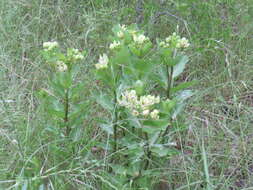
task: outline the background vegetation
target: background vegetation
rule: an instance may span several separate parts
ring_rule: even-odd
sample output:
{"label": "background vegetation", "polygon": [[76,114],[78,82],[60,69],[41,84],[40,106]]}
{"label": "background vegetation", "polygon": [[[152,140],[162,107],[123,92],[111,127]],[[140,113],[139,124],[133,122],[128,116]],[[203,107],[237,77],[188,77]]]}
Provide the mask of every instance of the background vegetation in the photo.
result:
{"label": "background vegetation", "polygon": [[[211,1],[195,0],[169,0],[165,1],[147,0],[142,1],[132,0],[84,0],[0,0],[0,138],[0,189],[67,189],[114,189],[114,182],[96,172],[101,169],[96,166],[103,157],[103,153],[95,147],[96,143],[107,138],[96,124],[96,120],[106,113],[91,99],[92,108],[85,113],[78,143],[74,155],[69,152],[55,152],[49,145],[62,140],[64,138],[51,139],[46,135],[48,126],[47,119],[40,107],[35,93],[45,86],[48,72],[40,53],[44,41],[56,40],[64,47],[73,47],[87,51],[87,57],[80,67],[81,73],[78,77],[78,81],[84,84],[83,100],[92,96],[92,92],[98,84],[91,71],[97,61],[99,54],[103,53],[108,46],[108,40],[113,26],[118,23],[125,24],[137,23],[139,27],[153,40],[158,37],[163,38],[175,31],[189,39],[191,46],[187,53],[191,57],[185,73],[179,80],[193,79],[201,82],[193,87],[198,93],[192,99],[192,104],[185,109],[189,131],[177,135],[178,149],[182,153],[169,160],[163,172],[163,177],[154,189],[215,189],[220,190],[253,189],[253,154],[253,119],[253,71],[252,67],[253,57],[253,2],[249,0],[215,0]],[[101,186],[101,182],[107,186]]]}

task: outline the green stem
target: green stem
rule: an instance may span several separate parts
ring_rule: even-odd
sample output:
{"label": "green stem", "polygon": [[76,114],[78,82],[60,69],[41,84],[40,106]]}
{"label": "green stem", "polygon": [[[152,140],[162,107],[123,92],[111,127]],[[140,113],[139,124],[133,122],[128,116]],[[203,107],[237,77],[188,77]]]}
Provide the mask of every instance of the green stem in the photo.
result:
{"label": "green stem", "polygon": [[[165,136],[166,136],[168,132],[170,127],[173,127],[171,125],[173,124],[169,124],[166,128],[165,132],[162,134],[162,142],[163,144],[165,140]],[[171,121],[172,123],[172,118]]]}
{"label": "green stem", "polygon": [[[168,79],[167,77],[167,98],[170,99],[171,97],[171,89],[173,86],[173,75],[174,69],[172,65],[169,69],[169,67],[170,66],[166,65],[167,75]],[[168,125],[165,131],[162,135],[162,142],[163,144],[165,139],[164,138],[167,134],[170,127],[170,125]],[[175,58],[177,53],[176,49],[173,54],[173,58]]]}
{"label": "green stem", "polygon": [[67,89],[65,93],[64,106],[64,113],[65,113],[64,117],[64,121],[66,128],[66,136],[70,136],[69,135],[71,131],[71,129],[68,123],[69,119],[68,116],[69,118],[69,89]]}
{"label": "green stem", "polygon": [[117,105],[117,98],[116,89],[114,92],[114,104],[115,106],[114,115],[113,130],[114,132],[113,131],[114,135],[114,147],[113,151],[116,152],[117,150],[117,124],[118,120]]}
{"label": "green stem", "polygon": [[[167,98],[170,98],[171,96],[171,89],[173,86],[173,74],[174,70],[173,66],[169,67],[170,66],[166,65],[167,75],[168,78],[167,79],[168,86],[167,87]],[[175,59],[177,55],[177,51],[176,48],[173,52],[173,57],[171,58]]]}
{"label": "green stem", "polygon": [[145,138],[147,142],[147,149],[146,147],[147,158],[144,166],[143,169],[146,170],[148,169],[151,157],[151,152],[149,148],[149,141],[148,134],[145,132],[144,136],[145,134]]}
{"label": "green stem", "polygon": [[168,79],[167,77],[167,86],[168,84],[167,89],[167,98],[170,98],[171,94],[171,90],[173,81],[173,70],[174,70],[172,65],[169,69],[169,66],[167,65],[166,67]]}
{"label": "green stem", "polygon": [[117,84],[119,80],[119,77],[122,76],[123,70],[124,69],[120,66],[119,72],[115,75],[114,70],[113,64],[111,67],[111,71],[114,81],[113,90],[114,88],[113,92],[114,98],[114,104],[115,110],[114,110],[113,127],[113,133],[114,143],[113,152],[116,152],[118,148],[117,141],[117,132],[118,118],[117,97],[117,93],[116,88],[117,90]]}

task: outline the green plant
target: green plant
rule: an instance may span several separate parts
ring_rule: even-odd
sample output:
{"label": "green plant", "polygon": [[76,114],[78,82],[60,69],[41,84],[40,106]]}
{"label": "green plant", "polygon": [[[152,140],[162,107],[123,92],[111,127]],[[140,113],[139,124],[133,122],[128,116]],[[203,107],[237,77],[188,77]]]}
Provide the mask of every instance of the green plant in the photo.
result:
{"label": "green plant", "polygon": [[[108,167],[107,160],[114,155],[95,147],[98,142],[107,142],[109,136],[99,130],[94,119],[106,115],[110,121],[110,112],[104,112],[95,104],[91,104],[88,114],[80,127],[73,127],[71,134],[78,128],[80,137],[75,138],[81,140],[73,142],[73,138],[65,138],[65,128],[60,129],[62,135],[52,132],[51,115],[41,109],[35,96],[38,89],[42,87],[47,90],[51,89],[47,82],[49,75],[53,70],[40,59],[39,52],[41,42],[47,39],[55,39],[62,45],[68,44],[69,47],[86,47],[90,53],[80,65],[81,72],[75,77],[74,87],[79,82],[83,84],[79,93],[81,97],[78,101],[71,100],[71,107],[76,105],[85,99],[93,101],[89,93],[99,84],[101,92],[107,89],[103,83],[95,83],[96,80],[90,71],[95,57],[106,43],[111,30],[111,26],[119,22],[129,23],[136,22],[136,1],[78,1],[31,1],[1,0],[0,5],[1,24],[0,47],[0,86],[1,90],[0,101],[0,189],[94,189],[117,189],[117,184],[121,182],[114,172],[109,173],[99,163],[105,163]],[[166,138],[170,137],[172,143],[177,142],[177,147],[182,153],[168,160],[169,164],[161,164],[153,159],[150,168],[159,165],[161,169],[155,168],[150,175],[154,181],[164,182],[152,189],[205,189],[208,185],[215,189],[251,189],[253,180],[252,173],[252,86],[252,20],[252,0],[237,1],[233,0],[204,1],[200,0],[181,0],[159,1],[145,1],[142,11],[144,18],[140,27],[147,32],[152,42],[157,37],[162,39],[171,34],[176,27],[179,35],[188,37],[192,45],[187,51],[191,62],[184,73],[174,80],[173,86],[194,79],[200,80],[200,84],[195,87],[199,93],[191,99],[190,104],[177,116],[177,120],[184,119],[191,126],[191,130],[175,132],[174,127],[169,128]],[[160,86],[155,78],[157,72],[161,73],[158,64],[147,82],[141,81],[136,84],[146,83],[144,95],[151,94],[156,96],[159,94],[161,99],[166,97],[166,90]],[[57,140],[58,150],[69,151],[66,155],[52,147]],[[91,158],[96,169],[90,168],[93,164],[88,164]],[[94,156],[101,158],[106,154],[105,159],[94,159]],[[202,139],[205,146],[202,151]],[[172,92],[171,99],[176,95]],[[75,148],[74,154],[71,147]],[[206,163],[203,151],[206,155]]]}
{"label": "green plant", "polygon": [[[101,81],[103,86],[96,97],[98,102],[112,117],[101,122],[101,128],[107,132],[113,138],[109,138],[109,146],[107,142],[101,144],[105,151],[110,153],[109,170],[120,182],[119,187],[136,187],[149,188],[153,185],[151,178],[153,178],[155,168],[160,164],[164,164],[162,160],[171,156],[177,152],[173,145],[172,139],[168,132],[185,129],[183,119],[179,119],[178,115],[183,109],[185,100],[191,96],[193,92],[184,89],[192,85],[192,81],[175,85],[174,81],[183,71],[188,60],[187,56],[183,54],[183,49],[189,46],[188,40],[180,37],[174,33],[163,41],[158,41],[158,46],[152,44],[148,37],[134,25],[127,27],[124,25],[118,25],[113,28],[114,36],[111,37],[112,42],[109,47],[109,57],[105,54],[101,55],[97,64],[95,65],[97,78]],[[150,95],[151,91],[157,95]]]}
{"label": "green plant", "polygon": [[[51,175],[47,172],[57,172],[60,170],[65,170],[68,168],[70,172],[72,167],[77,167],[77,163],[66,161],[87,150],[84,147],[81,151],[79,147],[85,139],[83,139],[84,125],[84,121],[89,111],[88,107],[90,102],[88,99],[83,99],[83,95],[85,93],[85,84],[76,80],[77,75],[79,71],[79,63],[84,59],[85,51],[79,51],[78,49],[68,48],[66,52],[61,50],[57,42],[45,42],[43,45],[43,50],[41,53],[47,65],[48,70],[46,84],[44,88],[37,92],[40,103],[38,107],[40,115],[44,120],[40,124],[43,128],[39,137],[39,138],[43,137],[41,148],[48,153],[49,157],[47,163],[45,166],[45,175]],[[29,180],[25,181],[23,187],[36,188],[47,184],[39,177],[37,177],[43,162],[41,159],[42,155],[39,153],[28,159],[28,161],[24,164],[33,168],[32,172],[27,172],[24,166],[24,176],[33,179],[28,183]],[[53,176],[49,178],[57,187],[60,180],[66,184],[66,178],[56,177]],[[61,185],[65,188],[72,188],[72,185]]]}
{"label": "green plant", "polygon": [[39,92],[39,96],[42,102],[44,109],[45,113],[49,114],[51,119],[49,121],[48,130],[52,132],[56,135],[66,137],[75,136],[77,135],[73,133],[78,133],[77,127],[78,129],[83,122],[82,117],[86,115],[83,113],[87,112],[87,101],[80,102],[80,93],[84,87],[84,83],[75,83],[75,78],[78,70],[78,66],[77,62],[83,59],[85,53],[73,48],[67,50],[66,55],[61,52],[57,42],[45,42],[43,45],[44,49],[42,52],[42,54],[50,68],[48,84],[49,87],[43,89]]}

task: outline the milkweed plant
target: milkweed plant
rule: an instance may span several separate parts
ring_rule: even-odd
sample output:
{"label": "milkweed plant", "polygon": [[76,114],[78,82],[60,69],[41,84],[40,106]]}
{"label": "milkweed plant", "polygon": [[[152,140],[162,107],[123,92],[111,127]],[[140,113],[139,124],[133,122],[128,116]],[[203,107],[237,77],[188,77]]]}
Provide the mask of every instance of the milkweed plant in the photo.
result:
{"label": "milkweed plant", "polygon": [[[94,76],[99,83],[97,88],[93,94],[97,103],[104,109],[106,117],[99,119],[98,124],[108,137],[96,144],[104,151],[105,169],[103,175],[115,182],[118,188],[150,188],[154,182],[153,178],[159,176],[159,169],[169,158],[178,153],[173,140],[173,134],[178,131],[184,130],[186,125],[182,113],[186,101],[193,93],[186,89],[195,83],[191,81],[180,83],[177,79],[184,69],[188,59],[185,51],[190,45],[187,39],[174,33],[163,40],[158,39],[155,44],[135,25],[117,25],[112,28],[113,34],[110,38],[110,43],[105,53],[101,54],[94,66]],[[86,52],[72,48],[62,51],[57,42],[44,42],[42,54],[49,69],[49,73],[46,87],[40,90],[38,94],[45,112],[49,115],[46,130],[54,135],[66,138],[75,141],[83,124],[83,118],[89,109],[89,100],[81,100],[84,85],[80,82],[75,82],[79,68],[79,63],[83,61]]]}
{"label": "milkweed plant", "polygon": [[49,115],[50,119],[47,124],[46,130],[56,135],[63,137],[74,137],[76,132],[78,133],[77,129],[82,125],[82,118],[84,115],[84,110],[87,109],[87,101],[79,99],[82,95],[81,96],[80,92],[82,88],[85,88],[81,82],[77,83],[75,80],[79,69],[79,63],[83,60],[85,55],[85,51],[79,51],[78,49],[70,48],[67,49],[66,52],[62,51],[59,45],[56,41],[43,43],[43,49],[41,52],[44,59],[49,69],[48,79],[46,87],[40,90],[38,94],[43,106],[45,112]]}
{"label": "milkweed plant", "polygon": [[177,79],[184,70],[185,66],[189,59],[185,52],[190,45],[186,38],[182,38],[175,33],[163,40],[158,39],[155,44],[140,30],[134,25],[127,26],[123,25],[118,25],[112,28],[113,35],[110,38],[110,43],[106,52],[99,56],[98,60],[94,68],[95,75],[100,85],[96,93],[96,100],[110,116],[100,120],[100,126],[107,134],[109,138],[105,138],[105,141],[100,144],[101,148],[106,152],[106,157],[108,160],[108,170],[113,180],[117,179],[119,188],[140,187],[150,188],[154,182],[151,178],[157,177],[155,173],[167,159],[178,153],[173,140],[172,134],[178,131],[186,129],[184,119],[181,113],[185,105],[188,98],[193,95],[192,91],[186,89],[195,83],[190,81],[180,83]]}

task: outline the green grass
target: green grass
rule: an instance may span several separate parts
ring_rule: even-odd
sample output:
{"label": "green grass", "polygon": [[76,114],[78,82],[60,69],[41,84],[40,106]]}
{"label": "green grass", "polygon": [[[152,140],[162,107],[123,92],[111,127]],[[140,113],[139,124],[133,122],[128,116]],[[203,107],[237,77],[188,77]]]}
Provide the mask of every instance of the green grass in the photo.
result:
{"label": "green grass", "polygon": [[[84,129],[82,133],[82,139],[76,148],[76,154],[72,155],[70,150],[57,154],[52,148],[62,143],[63,139],[51,139],[47,134],[45,128],[46,122],[43,114],[38,107],[38,101],[35,95],[37,90],[46,85],[43,81],[47,76],[47,71],[39,53],[42,48],[42,43],[51,39],[56,40],[65,47],[74,47],[88,50],[88,57],[81,67],[83,71],[79,76],[79,80],[84,82],[88,90],[87,95],[92,101],[92,90],[96,87],[93,76],[90,71],[97,59],[98,55],[106,49],[108,39],[113,25],[119,23],[129,24],[136,22],[135,7],[136,1],[109,1],[47,0],[1,0],[0,5],[0,179],[0,189],[67,189],[113,189],[116,183],[100,166],[108,160],[102,157],[104,152],[92,150],[96,142],[107,137],[99,129],[94,120],[100,117],[101,108],[95,104],[84,122]],[[253,130],[252,126],[253,104],[253,71],[252,67],[253,57],[253,26],[252,22],[253,10],[253,2],[249,0],[240,1],[232,0],[217,0],[213,1],[193,0],[182,0],[167,1],[161,6],[154,1],[145,0],[143,22],[139,25],[152,37],[165,37],[177,29],[180,34],[189,38],[192,45],[189,51],[192,63],[188,64],[186,75],[179,80],[196,79],[200,81],[193,89],[199,91],[185,111],[187,123],[190,127],[186,133],[177,135],[178,141],[181,145],[181,154],[168,161],[167,167],[161,168],[160,172],[164,177],[156,189],[215,189],[220,190],[253,189],[253,154]],[[161,15],[156,23],[152,23],[155,13],[167,10],[180,19],[167,15]],[[93,159],[93,164],[88,163],[88,157]]]}

